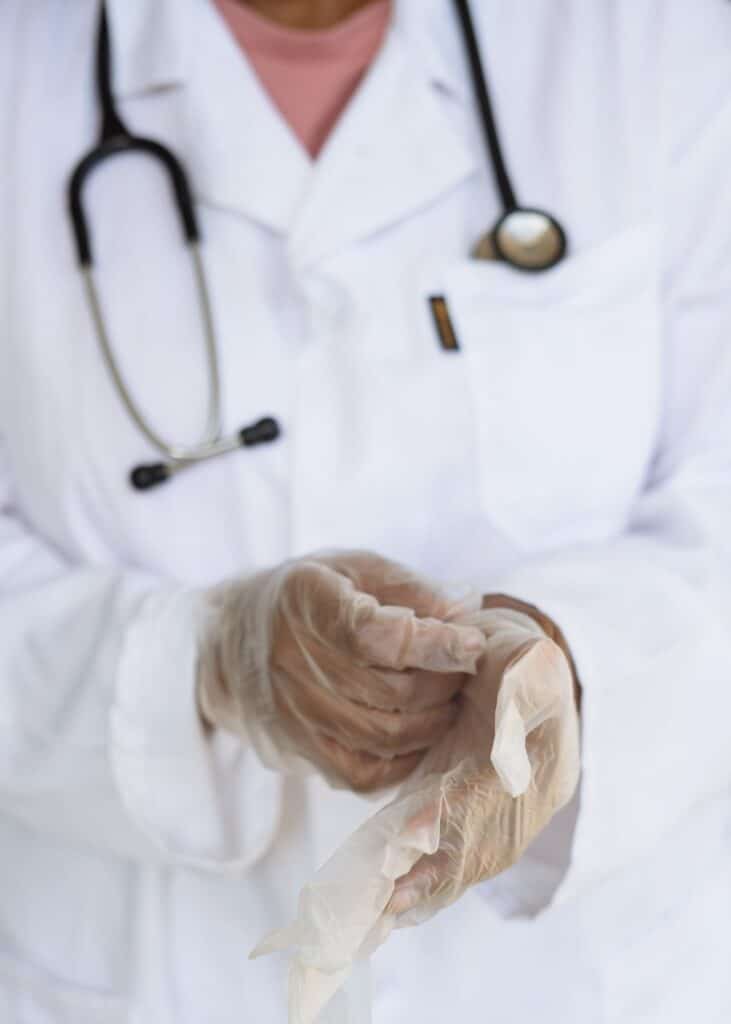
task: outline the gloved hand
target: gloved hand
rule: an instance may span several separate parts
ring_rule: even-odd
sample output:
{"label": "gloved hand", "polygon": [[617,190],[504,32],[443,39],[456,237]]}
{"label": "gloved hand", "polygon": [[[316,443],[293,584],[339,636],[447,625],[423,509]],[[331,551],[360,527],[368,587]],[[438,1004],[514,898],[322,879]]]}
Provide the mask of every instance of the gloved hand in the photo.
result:
{"label": "gloved hand", "polygon": [[573,674],[565,654],[533,617],[511,608],[496,608],[480,613],[479,619],[488,644],[478,674],[462,692],[460,717],[447,738],[426,757],[418,773],[442,772],[443,780],[436,798],[412,822],[422,827],[438,814],[439,842],[435,852],[420,858],[408,873],[397,881],[388,911],[418,920],[456,900],[467,888],[508,868],[574,793],[580,773],[579,720]]}
{"label": "gloved hand", "polygon": [[210,616],[201,645],[198,674],[199,706],[205,722],[250,737],[265,763],[280,770],[307,771],[313,764],[334,784],[366,792],[402,782],[414,769],[426,750],[442,739],[456,718],[457,706],[453,699],[475,667],[487,644],[480,629],[443,622],[455,611],[432,586],[399,565],[368,553],[356,552],[296,559],[268,572],[217,587],[210,594]]}
{"label": "gloved hand", "polygon": [[289,1024],[311,1024],[346,980],[356,960],[369,956],[388,936],[393,927],[416,924],[458,898],[470,886],[509,867],[554,814],[573,795],[579,776],[579,721],[572,670],[565,652],[547,633],[560,637],[546,619],[546,630],[531,615],[505,607],[490,607],[458,621],[480,627],[487,644],[476,674],[461,691],[459,717],[442,742],[432,748],[392,802],[366,821],[336,852],[301,891],[296,920],[265,938],[251,955],[258,956],[285,949],[292,950],[289,991]]}

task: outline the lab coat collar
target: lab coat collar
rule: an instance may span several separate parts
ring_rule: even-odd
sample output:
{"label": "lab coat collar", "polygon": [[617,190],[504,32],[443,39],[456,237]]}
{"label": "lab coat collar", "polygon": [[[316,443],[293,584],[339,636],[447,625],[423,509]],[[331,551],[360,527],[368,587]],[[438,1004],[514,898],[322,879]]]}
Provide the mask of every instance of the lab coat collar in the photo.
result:
{"label": "lab coat collar", "polygon": [[[113,0],[105,0],[112,37],[114,92],[120,97],[128,97],[184,84],[190,75],[194,48],[196,9],[210,0]],[[450,0],[394,0],[394,27],[412,40],[413,47],[433,84],[463,98],[467,95],[464,57]]]}
{"label": "lab coat collar", "polygon": [[301,206],[313,173],[313,165],[308,154],[277,109],[248,61],[242,57],[237,43],[222,21],[217,10],[211,8],[196,10],[197,37],[182,105],[181,129],[186,135],[183,152],[198,200],[209,206],[239,213],[282,235],[289,235],[295,214]]}
{"label": "lab coat collar", "polygon": [[189,74],[193,44],[193,20],[195,0],[104,0],[108,14],[112,46],[113,86],[116,96],[124,98],[183,84]]}
{"label": "lab coat collar", "polygon": [[304,203],[298,209],[291,236],[293,254],[300,265],[309,265],[336,252],[347,244],[360,241],[407,218],[461,182],[477,168],[479,157],[464,126],[471,115],[439,93],[439,88],[425,71],[416,41],[407,24],[397,18],[383,48],[320,154]]}
{"label": "lab coat collar", "polygon": [[406,39],[414,61],[420,66],[422,74],[438,90],[442,90],[468,106],[473,102],[472,89],[464,47],[452,0],[394,0],[393,29]]}
{"label": "lab coat collar", "polygon": [[[459,103],[445,106],[444,91],[458,102],[465,89],[458,37],[448,0],[399,0],[384,48],[338,125],[315,166],[275,108],[208,0],[107,0],[112,34],[115,93],[137,104],[148,94],[156,98],[181,85],[184,114],[179,123],[187,134],[179,153],[190,170],[197,198],[208,205],[236,211],[289,238],[298,264],[308,264],[407,216],[456,184],[474,169],[476,160],[459,128]],[[456,61],[438,41],[456,42]],[[397,104],[399,118],[382,116]],[[231,97],[239,97],[240,121]],[[138,131],[145,127],[145,116],[138,116]]]}

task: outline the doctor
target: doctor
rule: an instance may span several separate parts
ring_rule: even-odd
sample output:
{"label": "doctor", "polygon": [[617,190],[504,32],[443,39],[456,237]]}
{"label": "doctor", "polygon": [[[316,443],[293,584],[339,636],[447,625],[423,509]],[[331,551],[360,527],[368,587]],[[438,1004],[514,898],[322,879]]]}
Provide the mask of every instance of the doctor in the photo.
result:
{"label": "doctor", "polygon": [[[374,807],[356,793],[401,780],[447,729],[480,638],[446,621],[445,587],[468,584],[499,607],[516,603],[555,637],[560,626],[581,687],[582,773],[577,793],[508,871],[476,883],[426,926],[397,932],[374,962],[376,1024],[466,1022],[721,1024],[731,1016],[730,698],[731,523],[731,7],[722,0],[653,3],[472,0],[472,17],[505,164],[519,201],[552,215],[551,269],[530,274],[511,266],[494,235],[474,258],[475,246],[506,212],[463,31],[452,0],[155,0],[107,0],[110,88],[107,98],[128,131],[169,146],[189,176],[201,264],[189,260],[164,168],[143,154],[118,155],[89,176],[82,194],[94,265],[82,259],[67,207],[70,172],[99,136],[98,0],[5,0],[0,9],[0,1017],[7,1024],[205,1024],[285,1020],[283,964],[246,958],[261,935],[291,916],[298,887]],[[282,579],[290,582],[305,631],[355,603],[384,633],[329,635],[335,695],[324,711],[306,662],[293,660],[281,622]],[[216,439],[215,362],[219,366],[221,437],[266,419],[261,443],[172,470],[147,491],[130,486],[130,468],[170,461],[149,435],[186,449]],[[243,698],[251,660],[286,681],[265,709]],[[318,772],[271,769],[270,738]],[[111,373],[104,337],[145,429],[135,422]],[[383,651],[407,616],[411,658]],[[409,569],[396,600],[386,586],[396,563]],[[295,561],[323,548],[340,552],[334,564]],[[363,566],[353,548],[386,559]]]}

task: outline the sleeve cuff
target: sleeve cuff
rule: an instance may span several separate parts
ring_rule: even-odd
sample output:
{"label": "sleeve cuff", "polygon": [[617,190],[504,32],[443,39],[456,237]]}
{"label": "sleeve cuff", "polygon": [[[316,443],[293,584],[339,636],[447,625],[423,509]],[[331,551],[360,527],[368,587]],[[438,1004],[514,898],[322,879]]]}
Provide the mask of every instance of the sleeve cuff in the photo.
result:
{"label": "sleeve cuff", "polygon": [[205,612],[204,600],[199,594],[185,591],[164,591],[148,596],[127,632],[122,649],[110,722],[110,761],[115,782],[129,816],[168,859],[207,870],[235,873],[250,866],[268,849],[277,827],[281,802],[281,782],[279,776],[265,768],[245,739],[204,729],[197,708],[195,682],[198,637]]}

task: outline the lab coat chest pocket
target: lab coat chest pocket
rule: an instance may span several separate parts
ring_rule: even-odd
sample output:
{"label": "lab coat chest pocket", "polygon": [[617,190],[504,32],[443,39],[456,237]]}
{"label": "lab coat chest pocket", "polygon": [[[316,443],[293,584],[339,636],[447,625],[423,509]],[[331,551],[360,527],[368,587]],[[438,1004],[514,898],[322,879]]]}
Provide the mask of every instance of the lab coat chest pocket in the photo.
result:
{"label": "lab coat chest pocket", "polygon": [[469,382],[477,430],[478,477],[484,514],[521,549],[538,550],[561,544],[599,539],[620,528],[646,471],[658,418],[660,368],[655,246],[655,230],[647,223],[623,231],[544,274],[523,274],[496,263],[463,262],[448,271],[445,294]]}

